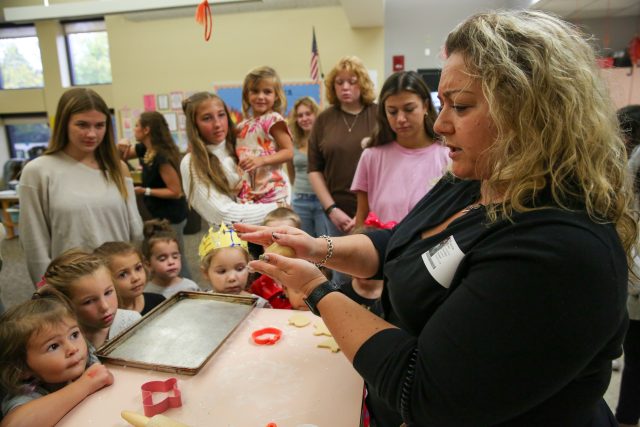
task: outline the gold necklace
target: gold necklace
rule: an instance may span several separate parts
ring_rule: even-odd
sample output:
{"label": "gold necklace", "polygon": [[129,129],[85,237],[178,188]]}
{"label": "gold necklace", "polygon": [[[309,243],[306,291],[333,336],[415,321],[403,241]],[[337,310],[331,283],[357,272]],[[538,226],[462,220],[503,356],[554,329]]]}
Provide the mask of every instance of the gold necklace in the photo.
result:
{"label": "gold necklace", "polygon": [[346,119],[344,111],[342,113],[342,117],[345,124],[347,128],[349,133],[351,133],[358,119],[359,115],[361,112],[361,111],[356,114],[355,117],[350,127]]}
{"label": "gold necklace", "polygon": [[461,214],[465,214],[473,210],[475,210],[483,207],[484,206],[480,203],[474,203],[476,204],[472,204],[466,207],[460,211]]}

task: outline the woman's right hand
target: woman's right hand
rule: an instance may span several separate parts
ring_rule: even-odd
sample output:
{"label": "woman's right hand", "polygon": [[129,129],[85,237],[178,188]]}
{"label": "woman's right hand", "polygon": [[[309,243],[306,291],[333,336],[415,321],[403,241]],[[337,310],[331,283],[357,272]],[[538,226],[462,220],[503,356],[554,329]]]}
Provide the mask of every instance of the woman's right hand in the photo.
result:
{"label": "woman's right hand", "polygon": [[119,140],[116,144],[117,149],[121,157],[122,158],[126,159],[128,155],[130,148],[132,144],[131,143],[127,138],[122,138],[124,139]]}
{"label": "woman's right hand", "polygon": [[113,384],[114,378],[110,371],[103,365],[98,362],[87,368],[78,381],[83,383],[87,388],[89,394],[93,393],[102,388]]}
{"label": "woman's right hand", "polygon": [[237,223],[232,226],[241,239],[266,247],[276,242],[281,246],[289,247],[294,250],[296,258],[305,259],[316,263],[326,255],[326,242],[323,238],[319,240],[312,237],[303,231],[297,228],[285,226],[281,227],[269,227]]}
{"label": "woman's right hand", "polygon": [[355,219],[350,217],[343,211],[337,207],[332,209],[328,216],[332,223],[341,231],[346,234],[350,232],[354,228],[355,224]]}

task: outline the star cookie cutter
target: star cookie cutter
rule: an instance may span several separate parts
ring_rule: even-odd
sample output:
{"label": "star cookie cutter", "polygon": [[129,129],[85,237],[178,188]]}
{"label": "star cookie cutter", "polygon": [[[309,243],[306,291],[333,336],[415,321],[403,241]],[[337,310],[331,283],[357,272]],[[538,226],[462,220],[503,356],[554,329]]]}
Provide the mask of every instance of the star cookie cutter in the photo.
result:
{"label": "star cookie cutter", "polygon": [[[150,381],[141,385],[144,412],[145,416],[150,417],[162,413],[171,408],[177,408],[182,406],[181,393],[178,387],[176,378],[170,378],[165,381]],[[157,403],[153,402],[153,393],[165,393],[170,394],[164,399]]]}

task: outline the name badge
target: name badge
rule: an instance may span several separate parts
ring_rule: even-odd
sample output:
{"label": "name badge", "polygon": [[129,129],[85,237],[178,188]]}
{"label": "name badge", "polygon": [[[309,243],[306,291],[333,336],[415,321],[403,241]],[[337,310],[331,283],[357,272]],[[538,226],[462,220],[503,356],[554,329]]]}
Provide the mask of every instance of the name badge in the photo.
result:
{"label": "name badge", "polygon": [[421,255],[422,259],[427,269],[434,279],[443,287],[449,288],[458,266],[465,254],[460,249],[453,236],[450,236]]}

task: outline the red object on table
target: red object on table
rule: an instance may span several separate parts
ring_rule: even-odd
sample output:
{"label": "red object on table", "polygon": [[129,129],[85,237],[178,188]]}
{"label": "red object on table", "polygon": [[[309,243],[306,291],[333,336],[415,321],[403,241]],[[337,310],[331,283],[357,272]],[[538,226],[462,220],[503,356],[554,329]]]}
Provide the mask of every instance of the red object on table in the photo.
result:
{"label": "red object on table", "polygon": [[276,328],[271,327],[267,327],[253,332],[252,337],[254,342],[259,345],[272,345],[279,341],[282,335],[282,331]]}
{"label": "red object on table", "polygon": [[[165,381],[150,381],[141,385],[144,412],[145,416],[150,417],[164,412],[170,408],[177,408],[182,406],[181,393],[178,387],[176,378],[170,378]],[[163,393],[161,392],[167,393],[171,392],[173,396],[168,396],[160,402],[156,403],[153,402],[153,393]]]}

